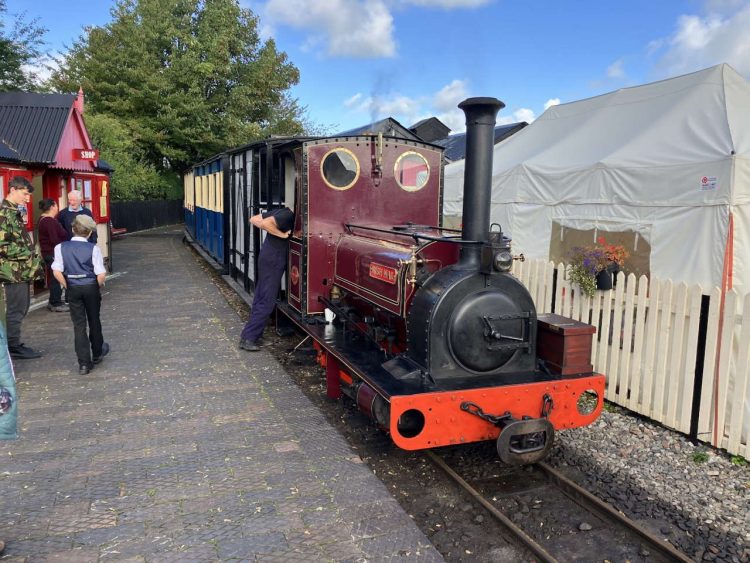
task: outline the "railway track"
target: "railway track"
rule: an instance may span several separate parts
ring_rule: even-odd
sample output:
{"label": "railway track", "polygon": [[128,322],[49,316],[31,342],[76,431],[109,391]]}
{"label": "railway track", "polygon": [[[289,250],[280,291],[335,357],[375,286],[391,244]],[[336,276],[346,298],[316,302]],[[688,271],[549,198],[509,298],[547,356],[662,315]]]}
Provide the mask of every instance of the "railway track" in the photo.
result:
{"label": "railway track", "polygon": [[436,453],[427,450],[426,456],[440,468],[483,507],[541,562],[585,561],[672,562],[688,562],[693,561],[669,543],[652,534],[545,463],[539,463],[524,469],[474,479],[470,482],[459,475]]}

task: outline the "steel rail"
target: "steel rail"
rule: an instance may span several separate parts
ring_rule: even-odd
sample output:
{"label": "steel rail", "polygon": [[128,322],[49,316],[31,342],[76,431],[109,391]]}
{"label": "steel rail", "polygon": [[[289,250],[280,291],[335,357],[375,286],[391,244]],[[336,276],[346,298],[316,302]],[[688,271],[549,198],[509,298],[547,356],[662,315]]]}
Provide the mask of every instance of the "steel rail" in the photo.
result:
{"label": "steel rail", "polygon": [[[548,482],[556,486],[569,498],[606,520],[625,527],[640,540],[665,560],[689,563],[694,561],[668,543],[655,536],[597,497],[581,487],[544,462],[540,462],[535,465],[544,472]],[[559,561],[540,544],[515,524],[450,467],[437,455],[431,451],[425,451],[427,457],[453,479],[458,485],[487,510],[505,527],[531,552],[542,561],[551,563]]]}
{"label": "steel rail", "polygon": [[506,516],[488,501],[477,491],[443,461],[439,456],[428,450],[425,453],[429,458],[455,481],[479,503],[486,509],[503,525],[515,536],[517,537],[526,548],[542,561],[546,563],[558,563],[558,560],[546,551],[543,547],[516,525]]}
{"label": "steel rail", "polygon": [[647,531],[635,522],[571,480],[545,462],[538,462],[536,466],[544,471],[548,478],[567,495],[577,501],[582,500],[592,506],[604,516],[621,524],[626,527],[637,536],[647,542],[649,546],[669,560],[691,563],[693,560],[678,550],[668,542],[664,541]]}

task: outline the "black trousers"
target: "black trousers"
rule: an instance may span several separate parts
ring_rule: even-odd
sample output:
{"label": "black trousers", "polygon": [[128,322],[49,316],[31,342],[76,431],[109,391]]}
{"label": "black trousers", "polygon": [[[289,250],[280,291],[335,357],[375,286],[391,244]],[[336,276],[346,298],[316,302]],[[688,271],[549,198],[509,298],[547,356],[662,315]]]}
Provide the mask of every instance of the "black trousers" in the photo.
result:
{"label": "black trousers", "polygon": [[50,293],[48,303],[51,306],[58,306],[63,304],[62,297],[62,287],[52,273],[51,266],[54,260],[54,255],[44,256],[43,258],[47,267],[47,270],[49,274],[50,286]]}
{"label": "black trousers", "polygon": [[100,318],[101,296],[98,282],[84,285],[68,285],[67,291],[71,317],[74,326],[75,348],[79,365],[92,366],[92,357],[101,356],[103,341],[102,330]]}

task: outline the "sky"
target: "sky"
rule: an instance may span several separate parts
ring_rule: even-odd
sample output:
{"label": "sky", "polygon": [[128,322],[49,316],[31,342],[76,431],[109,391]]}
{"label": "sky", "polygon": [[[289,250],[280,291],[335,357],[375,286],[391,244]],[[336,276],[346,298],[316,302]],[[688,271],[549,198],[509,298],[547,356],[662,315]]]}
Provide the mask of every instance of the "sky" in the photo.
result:
{"label": "sky", "polygon": [[[290,92],[307,111],[307,119],[327,134],[350,129],[390,116],[407,126],[435,115],[456,133],[464,130],[463,113],[455,106],[469,96],[495,96],[506,104],[497,122],[533,121],[551,105],[570,102],[699,70],[720,63],[728,63],[750,80],[750,0],[277,0],[240,0],[259,17],[262,38],[271,38],[300,70],[300,83]],[[111,0],[6,0],[9,14],[26,12],[26,19],[37,18],[46,29],[47,50],[61,52],[89,25],[100,26],[110,21]]]}

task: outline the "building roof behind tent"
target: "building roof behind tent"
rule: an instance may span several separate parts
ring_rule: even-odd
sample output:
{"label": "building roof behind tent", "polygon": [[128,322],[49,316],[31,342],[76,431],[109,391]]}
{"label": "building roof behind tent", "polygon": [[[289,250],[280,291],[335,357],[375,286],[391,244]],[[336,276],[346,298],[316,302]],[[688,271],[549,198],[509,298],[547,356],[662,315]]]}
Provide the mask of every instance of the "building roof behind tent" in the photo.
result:
{"label": "building roof behind tent", "polygon": [[356,128],[331,135],[332,137],[341,136],[373,135],[380,133],[387,136],[402,138],[422,142],[427,142],[420,137],[391,117],[390,117]]}
{"label": "building roof behind tent", "polygon": [[426,142],[434,143],[442,139],[445,139],[452,130],[436,117],[431,117],[422,120],[411,126],[410,130]]}
{"label": "building roof behind tent", "polygon": [[67,94],[44,94],[21,92],[0,92],[0,139],[14,148],[20,161],[34,163],[54,163],[57,149],[67,123],[67,119],[76,96]]}
{"label": "building roof behind tent", "polygon": [[[466,155],[466,132],[452,135],[435,143],[445,148],[445,155],[446,159],[452,162],[458,160],[464,159]],[[527,121],[509,124],[496,126],[494,132],[494,145],[516,133],[528,125]]]}

